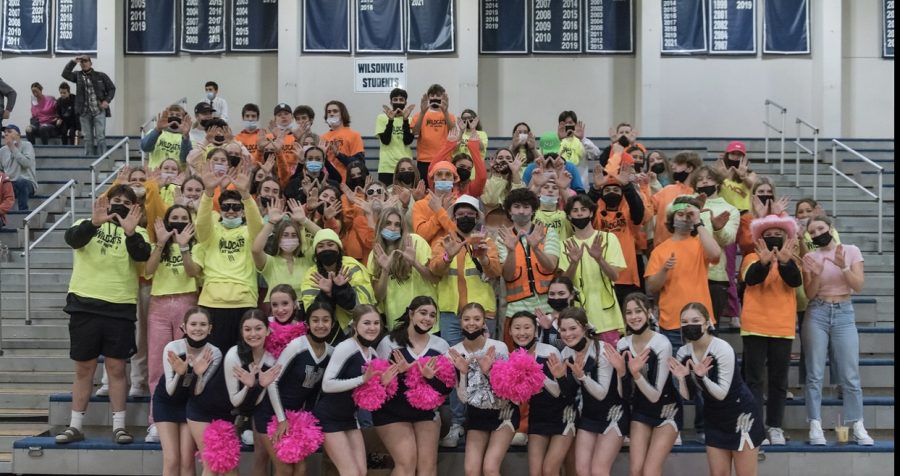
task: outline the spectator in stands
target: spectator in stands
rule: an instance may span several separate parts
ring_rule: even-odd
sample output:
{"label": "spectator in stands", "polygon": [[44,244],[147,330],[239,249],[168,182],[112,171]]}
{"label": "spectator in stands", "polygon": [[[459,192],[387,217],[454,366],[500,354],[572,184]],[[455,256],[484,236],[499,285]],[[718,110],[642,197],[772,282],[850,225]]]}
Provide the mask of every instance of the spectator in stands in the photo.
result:
{"label": "spectator in stands", "polygon": [[526,158],[524,164],[526,166],[534,162],[536,158],[542,156],[541,152],[537,145],[534,135],[529,125],[523,121],[514,126],[512,133],[511,143],[509,149],[515,152],[515,156],[520,153],[524,153]]}
{"label": "spectator in stands", "polygon": [[558,119],[558,124],[557,135],[560,141],[559,156],[569,163],[577,167],[580,165],[585,155],[585,146],[581,141],[584,137],[584,124],[578,121],[576,112],[567,110],[560,113]]}
{"label": "spectator in stands", "polygon": [[[482,196],[487,179],[488,173],[485,166],[481,149],[484,143],[478,134],[469,134],[463,145],[461,137],[467,134],[463,129],[464,125],[462,119],[449,133],[444,147],[438,154],[437,158],[431,163],[432,168],[436,162],[450,160],[455,166],[460,179],[454,186],[454,193],[458,195],[466,194],[478,197]],[[472,120],[477,123],[479,119]]]}
{"label": "spectator in stands", "polygon": [[194,107],[195,117],[195,121],[190,132],[190,138],[194,146],[195,146],[204,141],[207,135],[208,126],[213,118],[215,111],[208,102],[200,102]]}
{"label": "spectator in stands", "polygon": [[465,109],[460,114],[457,125],[461,132],[459,139],[460,143],[455,151],[453,151],[454,155],[460,153],[470,155],[471,153],[468,149],[465,144],[474,139],[480,141],[480,157],[486,157],[489,137],[483,129],[479,117],[475,111],[471,109]]}
{"label": "spectator in stands", "polygon": [[338,187],[339,183],[332,178],[341,179],[337,173],[325,159],[325,150],[316,146],[312,146],[303,152],[303,159],[299,162],[296,170],[284,188],[284,198],[293,198],[305,204],[309,201],[310,191],[314,189],[318,191],[324,190],[326,186]]}
{"label": "spectator in stands", "polygon": [[212,109],[213,111],[213,116],[221,119],[227,122],[229,119],[227,101],[219,95],[219,85],[213,81],[208,81],[205,85],[205,96],[206,100]]}
{"label": "spectator in stands", "polygon": [[343,180],[346,175],[347,166],[354,161],[365,161],[364,145],[360,134],[355,130],[349,127],[351,122],[350,115],[345,105],[341,101],[332,100],[326,104],[325,109],[326,122],[329,127],[329,131],[322,135],[322,140],[325,141],[328,161],[337,171]]}
{"label": "spectator in stands", "polygon": [[752,238],[749,225],[752,220],[758,218],[762,218],[772,214],[781,216],[786,214],[786,208],[790,198],[786,196],[776,198],[776,187],[773,181],[769,177],[761,176],[756,181],[751,189],[751,208],[750,213],[741,215],[741,224],[739,228],[738,246],[744,256],[754,251],[755,247]]}
{"label": "spectator in stands", "polygon": [[[253,259],[257,270],[269,285],[268,290],[279,284],[289,284],[299,294],[302,281],[312,264],[311,255],[313,254],[311,238],[320,228],[306,217],[305,208],[294,200],[289,201],[289,210],[285,210],[285,201],[275,197],[267,208],[267,215],[261,231],[257,236],[253,244]],[[273,254],[265,253],[264,248],[271,237]],[[270,299],[269,291],[262,302],[268,303]]]}
{"label": "spectator in stands", "polygon": [[0,165],[0,230],[5,226],[7,213],[11,210],[15,204],[15,195],[13,185],[11,180],[3,171]]}
{"label": "spectator in stands", "polygon": [[138,263],[147,261],[151,253],[145,229],[138,226],[141,216],[136,197],[129,185],[117,184],[94,203],[91,218],[80,220],[65,232],[65,241],[73,249],[74,261],[65,310],[70,316],[70,358],[75,361],[71,418],[68,427],[56,437],[56,442],[62,444],[83,440],[82,423],[86,412],[99,355],[104,355],[110,381],[110,406],[112,413],[113,441],[120,444],[132,443],[133,437],[126,429],[126,386],[125,371],[126,361],[135,351],[135,324],[138,287]]}
{"label": "spectator in stands", "polygon": [[[673,158],[672,173],[673,182],[662,189],[651,197],[651,204],[655,211],[656,223],[654,234],[654,246],[658,246],[671,236],[671,232],[667,226],[667,219],[668,207],[677,196],[694,194],[694,190],[689,186],[691,174],[702,165],[702,159],[696,152],[688,151],[681,151]],[[680,308],[673,311],[676,321],[680,312]]]}
{"label": "spectator in stands", "polygon": [[260,110],[256,104],[248,103],[243,106],[242,111],[242,129],[234,138],[243,145],[250,154],[255,164],[260,164],[264,162],[265,158],[262,151],[259,147],[260,140],[260,136],[264,134],[259,127]]}
{"label": "spectator in stands", "polygon": [[31,143],[21,138],[19,127],[10,123],[5,129],[3,146],[0,150],[0,170],[6,173],[8,177],[12,182],[15,193],[18,210],[29,210],[28,200],[34,195],[37,188],[36,173],[36,161],[34,149]]}
{"label": "spectator in stands", "polygon": [[188,155],[192,148],[190,136],[190,117],[181,106],[174,104],[159,113],[155,127],[141,139],[141,150],[149,154],[147,166],[151,171],[159,168],[166,159],[175,159],[181,169],[185,166]]}
{"label": "spectator in stands", "polygon": [[278,103],[273,110],[274,118],[270,123],[269,129],[258,143],[258,147],[263,150],[262,160],[266,160],[270,155],[274,155],[276,164],[275,171],[280,184],[284,187],[294,173],[299,159],[299,144],[296,137],[291,130],[293,123],[290,106],[285,103]]}
{"label": "spectator in stands", "polygon": [[[76,83],[75,111],[79,116],[84,137],[85,155],[101,155],[107,151],[105,130],[107,118],[111,116],[109,104],[114,98],[116,89],[114,84],[106,74],[93,69],[91,58],[83,54],[68,62],[63,71],[62,77],[68,81]],[[81,67],[81,71],[77,74],[73,71],[77,62]]]}
{"label": "spectator in stands", "polygon": [[[310,106],[304,105],[298,105],[293,111],[293,115],[296,125],[294,132],[297,137],[299,137],[305,134],[312,133],[312,127],[314,122],[315,114],[314,110]],[[317,139],[313,145],[317,144],[318,140]]]}
{"label": "spectator in stands", "polygon": [[57,125],[59,129],[59,133],[63,145],[76,145],[80,131],[80,123],[78,115],[75,109],[75,102],[76,96],[72,94],[68,82],[63,81],[59,87],[59,96],[57,100],[57,107],[56,111],[58,118]]}
{"label": "spectator in stands", "polygon": [[630,123],[622,122],[617,125],[615,129],[611,128],[609,130],[610,144],[601,151],[598,159],[602,167],[606,167],[608,161],[614,144],[619,144],[631,155],[631,148],[640,146],[636,140],[637,131]]}
{"label": "spectator in stands", "polygon": [[513,190],[525,187],[525,182],[520,175],[520,171],[526,156],[520,153],[514,158],[510,149],[500,147],[496,152],[487,175],[489,176],[484,186],[484,194],[479,197],[487,209],[493,209],[501,206],[509,193]]}
{"label": "spectator in stands", "polygon": [[59,120],[57,113],[57,107],[56,100],[53,96],[43,95],[43,87],[40,83],[36,82],[31,84],[32,99],[30,124],[26,128],[26,135],[30,143],[36,143],[35,138],[39,136],[43,145],[49,144],[49,139],[57,134],[57,124]]}
{"label": "spectator in stands", "polygon": [[543,155],[543,160],[536,159],[534,163],[528,165],[525,169],[522,179],[526,184],[530,184],[532,180],[533,174],[536,169],[542,169],[544,173],[551,172],[557,177],[563,177],[562,171],[568,172],[571,177],[571,181],[570,188],[577,193],[581,193],[586,191],[583,182],[581,174],[576,166],[567,161],[558,154],[559,148],[559,141],[556,137],[555,133],[549,133],[541,136],[541,148]]}
{"label": "spectator in stands", "polygon": [[668,159],[662,151],[655,150],[648,152],[647,156],[648,168],[648,173],[650,180],[651,189],[656,193],[664,187],[672,183],[671,167]]}
{"label": "spectator in stands", "polygon": [[456,124],[455,116],[449,112],[449,97],[444,88],[438,84],[432,84],[422,97],[419,111],[412,118],[413,133],[417,140],[417,154],[416,158],[419,175],[423,177],[428,176],[429,168],[432,161],[436,160],[437,153],[441,150],[450,131]]}
{"label": "spectator in stands", "polygon": [[540,208],[536,211],[535,221],[543,224],[549,228],[555,230],[561,243],[570,237],[574,231],[570,221],[569,222],[564,211],[560,209],[565,204],[565,200],[561,198],[559,188],[555,180],[548,180],[539,187],[532,186],[531,190],[538,194],[540,204]]}
{"label": "spectator in stands", "polygon": [[433,246],[446,235],[457,232],[457,226],[451,216],[456,198],[454,191],[454,184],[460,180],[455,167],[451,162],[440,161],[429,169],[428,181],[430,186],[428,193],[414,204],[412,215],[412,228],[415,233],[421,236]]}
{"label": "spectator in stands", "polygon": [[396,88],[391,91],[389,98],[391,104],[383,106],[384,113],[376,116],[375,133],[379,137],[380,146],[379,151],[378,174],[378,180],[387,185],[393,185],[393,173],[398,161],[402,158],[412,156],[411,145],[415,138],[409,125],[409,116],[414,108],[415,104],[407,105],[408,94],[404,89]]}
{"label": "spectator in stands", "polygon": [[[800,199],[796,204],[795,211],[795,216],[801,231],[801,238],[799,242],[801,252],[801,256],[818,248],[811,238],[809,233],[806,228],[811,218],[815,216],[827,216],[820,203],[809,197]],[[832,227],[830,232],[836,244],[841,244],[839,233],[837,229]]]}
{"label": "spectator in stands", "polygon": [[[4,120],[10,119],[9,118],[16,102],[17,94],[15,90],[8,84],[0,78],[0,110],[2,110],[2,114],[0,114],[0,126]],[[0,127],[0,133],[6,128]]]}
{"label": "spectator in stands", "polygon": [[826,362],[837,367],[836,375],[843,392],[843,420],[851,425],[852,437],[859,445],[873,445],[873,440],[867,433],[863,424],[863,400],[859,370],[859,340],[851,294],[860,292],[864,285],[864,262],[859,248],[853,245],[835,243],[831,234],[833,224],[831,219],[820,215],[810,219],[807,229],[818,249],[803,256],[803,284],[809,301],[801,335],[805,356],[807,374],[806,383],[806,399],[807,417],[810,424],[809,438],[812,445],[822,445],[826,443],[821,424],[822,383]]}

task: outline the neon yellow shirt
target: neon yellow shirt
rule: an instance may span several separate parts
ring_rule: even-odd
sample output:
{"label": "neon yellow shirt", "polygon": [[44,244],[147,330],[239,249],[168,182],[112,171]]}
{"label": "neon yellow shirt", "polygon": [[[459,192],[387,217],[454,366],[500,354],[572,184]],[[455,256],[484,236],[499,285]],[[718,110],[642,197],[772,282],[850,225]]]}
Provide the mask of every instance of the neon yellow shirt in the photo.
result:
{"label": "neon yellow shirt", "polygon": [[[386,315],[389,329],[393,329],[394,324],[406,309],[412,299],[418,296],[429,296],[437,300],[437,291],[435,286],[423,278],[419,272],[413,267],[408,279],[401,282],[392,276],[388,278],[387,290],[385,300],[379,303],[379,307]],[[410,234],[416,253],[416,260],[422,265],[427,267],[432,253],[429,243],[417,234]],[[368,258],[368,271],[372,277],[373,285],[380,278],[376,271],[376,260],[372,251]],[[439,331],[439,319],[435,324],[433,332]]]}
{"label": "neon yellow shirt", "polygon": [[[596,231],[587,240],[581,240],[573,236],[567,240],[584,247],[582,258],[578,264],[573,279],[573,283],[580,293],[580,297],[589,320],[599,333],[614,330],[624,331],[624,323],[614,290],[614,283],[609,277],[602,273],[600,266],[588,253],[588,249],[591,245],[597,233],[602,233],[603,242],[606,247],[603,257],[610,265],[619,268],[625,268],[626,264],[618,238],[612,233]],[[563,271],[567,269],[570,263],[568,253],[561,253],[559,267]]]}
{"label": "neon yellow shirt", "polygon": [[563,157],[566,161],[571,163],[576,166],[578,166],[585,153],[584,145],[579,138],[573,136],[563,138],[560,142],[559,156]]}
{"label": "neon yellow shirt", "polygon": [[[131,259],[127,251],[125,242],[126,238],[124,231],[120,226],[105,222],[86,246],[73,250],[73,267],[68,291],[81,297],[96,299],[118,304],[133,304],[137,303],[139,265]],[[138,226],[135,232],[148,241],[146,229]],[[72,227],[77,227],[88,218],[77,221]]]}
{"label": "neon yellow shirt", "polygon": [[301,284],[308,270],[313,264],[310,257],[306,256],[300,257],[295,257],[293,263],[293,273],[289,270],[287,260],[280,256],[274,256],[266,255],[266,262],[264,267],[260,271],[268,286],[268,288],[264,302],[269,302],[272,288],[280,284],[288,284],[292,286],[298,296],[300,296]]}
{"label": "neon yellow shirt", "polygon": [[[151,275],[145,277],[152,279],[151,296],[161,296],[197,292],[197,284],[195,278],[188,276],[184,268],[183,258],[178,244],[174,242],[170,244],[169,255],[167,259],[161,259],[156,271]],[[155,250],[159,246],[154,243],[153,248]]]}
{"label": "neon yellow shirt", "polygon": [[[413,158],[411,147],[403,143],[403,116],[393,118],[393,132],[391,142],[387,145],[380,142],[379,154],[378,173],[388,173],[393,174],[396,166],[401,158]],[[388,117],[384,114],[379,114],[376,118],[375,131],[375,135],[378,136],[383,132],[388,122]]]}
{"label": "neon yellow shirt", "polygon": [[148,169],[152,171],[160,167],[163,162],[168,159],[173,159],[178,163],[180,167],[184,166],[181,160],[181,145],[183,138],[182,134],[173,132],[167,130],[163,130],[157,140],[155,147],[148,155]]}
{"label": "neon yellow shirt", "polygon": [[574,233],[573,227],[567,218],[565,212],[561,210],[554,210],[552,211],[541,209],[535,213],[534,222],[543,224],[549,228],[555,230],[559,238],[560,243],[564,242],[567,239]]}
{"label": "neon yellow shirt", "polygon": [[743,182],[732,180],[728,178],[724,179],[719,191],[719,196],[724,199],[730,204],[736,208],[741,212],[749,210],[751,201],[750,190]]}

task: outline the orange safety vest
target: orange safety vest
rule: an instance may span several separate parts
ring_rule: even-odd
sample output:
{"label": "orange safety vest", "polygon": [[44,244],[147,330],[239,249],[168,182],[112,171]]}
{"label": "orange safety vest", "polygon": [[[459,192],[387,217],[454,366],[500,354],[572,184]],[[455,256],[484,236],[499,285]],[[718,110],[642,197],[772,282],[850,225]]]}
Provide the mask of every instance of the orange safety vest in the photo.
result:
{"label": "orange safety vest", "polygon": [[[532,248],[526,255],[524,246],[520,239],[515,249],[516,269],[515,279],[506,281],[507,291],[506,302],[515,302],[536,295],[547,293],[555,270],[544,271]],[[537,248],[543,251],[543,242]]]}

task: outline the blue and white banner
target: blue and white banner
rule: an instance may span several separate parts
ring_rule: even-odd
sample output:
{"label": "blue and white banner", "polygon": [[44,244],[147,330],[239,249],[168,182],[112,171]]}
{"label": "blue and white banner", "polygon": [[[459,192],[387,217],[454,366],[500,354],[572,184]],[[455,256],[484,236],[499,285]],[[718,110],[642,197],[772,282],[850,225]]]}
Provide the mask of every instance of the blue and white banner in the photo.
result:
{"label": "blue and white banner", "polygon": [[356,19],[355,26],[356,52],[363,53],[400,53],[404,52],[403,43],[403,5],[401,0],[357,0],[355,4],[355,11]]}
{"label": "blue and white banner", "polygon": [[405,0],[407,11],[407,53],[450,53],[455,51],[455,31],[454,0]]}
{"label": "blue and white banner", "polygon": [[176,0],[127,0],[125,11],[125,54],[150,55],[172,55],[176,54],[175,30],[176,26]]}
{"label": "blue and white banner", "polygon": [[710,54],[721,55],[755,55],[757,51],[756,42],[756,0],[710,0],[709,11],[709,37]]}
{"label": "blue and white banner", "polygon": [[895,17],[895,0],[884,0],[883,7],[883,50],[882,54],[884,58],[894,58],[894,45],[895,35],[894,31]]}
{"label": "blue and white banner", "polygon": [[580,0],[532,0],[532,53],[564,54],[579,54],[582,50],[582,6]]}
{"label": "blue and white banner", "polygon": [[480,31],[480,54],[528,54],[528,17],[527,10],[528,6],[526,0],[480,0],[480,14],[479,21]]}
{"label": "blue and white banner", "polygon": [[182,0],[181,21],[181,51],[191,53],[220,53],[226,50],[225,36],[225,0]]}
{"label": "blue and white banner", "polygon": [[302,48],[303,52],[317,53],[350,52],[350,0],[304,0],[303,31]]}
{"label": "blue and white banner", "polygon": [[633,12],[633,0],[585,0],[584,23],[584,32],[585,52],[598,54],[611,53],[634,53]]}
{"label": "blue and white banner", "polygon": [[229,43],[229,50],[233,52],[276,52],[278,47],[278,0],[231,0],[231,23]]}
{"label": "blue and white banner", "polygon": [[662,0],[662,45],[661,54],[669,55],[702,54],[708,51],[707,41],[706,12],[706,0]]}
{"label": "blue and white banner", "polygon": [[29,54],[50,53],[50,0],[4,0],[3,4],[2,41],[2,52]]}
{"label": "blue and white banner", "polygon": [[54,32],[55,42],[54,53],[96,54],[97,48],[97,0],[56,0],[54,7],[55,17]]}
{"label": "blue and white banner", "polygon": [[764,34],[764,54],[810,54],[809,17],[809,5],[807,0],[775,0],[766,2],[765,9]]}

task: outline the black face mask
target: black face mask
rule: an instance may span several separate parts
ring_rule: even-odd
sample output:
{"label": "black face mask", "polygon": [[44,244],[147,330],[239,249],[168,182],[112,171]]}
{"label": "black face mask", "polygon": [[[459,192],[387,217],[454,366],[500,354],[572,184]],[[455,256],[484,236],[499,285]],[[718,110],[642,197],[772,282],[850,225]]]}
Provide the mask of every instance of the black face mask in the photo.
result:
{"label": "black face mask", "polygon": [[130,211],[128,207],[123,204],[112,204],[109,209],[108,214],[118,216],[120,220],[126,218]]}
{"label": "black face mask", "polygon": [[536,339],[537,338],[532,338],[527,344],[523,346],[518,344],[515,344],[516,348],[519,349],[525,349],[526,351],[530,349],[535,345]]}
{"label": "black face mask", "polygon": [[649,327],[649,320],[648,320],[644,322],[644,323],[641,327],[636,329],[634,328],[629,327],[630,331],[635,335],[640,335],[644,333]]}
{"label": "black face mask", "polygon": [[774,195],[757,195],[757,198],[765,205],[774,200]]}
{"label": "black face mask", "polygon": [[607,207],[613,209],[617,208],[620,204],[622,200],[622,195],[617,193],[607,193],[602,196],[603,200]]}
{"label": "black face mask", "polygon": [[575,125],[566,125],[565,127],[565,131],[567,135],[571,135],[574,131],[575,129]]}
{"label": "black face mask", "polygon": [[684,338],[689,341],[695,341],[699,339],[703,336],[703,325],[699,324],[692,324],[688,325],[682,325],[681,330]]}
{"label": "black face mask", "polygon": [[[217,143],[221,144],[225,142],[225,136],[223,135],[216,135],[213,137],[213,141],[216,143]],[[230,162],[230,158],[229,156],[229,160]]]}
{"label": "black face mask", "polygon": [[415,173],[412,171],[403,171],[397,173],[397,179],[400,183],[412,186],[415,178]]}
{"label": "black face mask", "polygon": [[555,311],[561,311],[569,306],[569,299],[565,298],[548,298],[547,301],[548,305]]}
{"label": "black face mask", "polygon": [[[309,332],[306,334],[309,339],[316,343],[323,343],[327,341],[328,336],[323,337],[319,337],[315,335],[311,332]],[[309,328],[309,324],[307,322],[307,328]]]}
{"label": "black face mask", "polygon": [[260,205],[264,208],[268,208],[271,204],[271,198],[267,197],[260,197]]}
{"label": "black face mask", "polygon": [[623,147],[628,147],[630,144],[629,140],[626,136],[622,135],[624,136],[620,136],[618,140],[617,139],[618,144],[622,146]]}
{"label": "black face mask", "polygon": [[439,99],[431,99],[429,102],[430,106],[433,108],[439,108],[441,104],[441,100]]}
{"label": "black face mask", "polygon": [[662,163],[655,163],[657,164],[653,164],[650,168],[651,171],[657,174],[661,174],[665,172],[665,165]]}
{"label": "black face mask", "polygon": [[370,340],[365,338],[361,335],[357,334],[356,338],[363,347],[373,347],[374,345],[378,339]]}
{"label": "black face mask", "polygon": [[394,110],[397,112],[401,112],[405,109],[406,105],[405,101],[404,103],[393,103]]}
{"label": "black face mask", "polygon": [[170,231],[174,231],[173,230],[179,233],[183,232],[183,231],[189,223],[181,222],[171,222],[167,225],[167,229]]}
{"label": "black face mask", "polygon": [[826,232],[819,235],[811,238],[812,243],[817,247],[821,248],[827,246],[832,242],[833,238],[830,232]]}
{"label": "black face mask", "polygon": [[643,168],[643,162],[634,162],[633,165],[634,171],[637,173],[641,173],[641,172]]}
{"label": "black face mask", "polygon": [[363,187],[365,184],[365,177],[360,177],[352,178],[348,177],[346,180],[346,184],[350,189],[355,191],[357,187]]}
{"label": "black face mask", "polygon": [[201,348],[205,346],[208,340],[208,336],[200,340],[195,340],[185,334],[186,343],[191,347],[196,349]]}
{"label": "black face mask", "polygon": [[320,215],[324,215],[325,205],[326,204],[322,203],[316,207],[316,212]]}
{"label": "black face mask", "polygon": [[763,237],[764,242],[769,250],[772,250],[777,247],[779,250],[782,249],[784,240],[783,237],[776,237],[772,236],[770,237]]}
{"label": "black face mask", "polygon": [[456,222],[458,230],[463,233],[467,234],[473,231],[477,223],[477,219],[474,217],[467,216],[465,217],[457,218]]}
{"label": "black face mask", "polygon": [[687,179],[689,176],[689,172],[685,171],[680,171],[682,172],[673,172],[672,175],[673,179],[677,182],[685,183]]}
{"label": "black face mask", "polygon": [[718,186],[716,185],[710,185],[708,186],[698,187],[695,189],[698,193],[702,193],[709,197],[717,193],[718,191]]}
{"label": "black face mask", "polygon": [[213,119],[204,119],[199,121],[201,127],[205,129],[208,127],[212,120]]}
{"label": "black face mask", "polygon": [[726,168],[733,168],[737,169],[740,165],[740,161],[735,161],[726,159],[724,162]]}
{"label": "black face mask", "polygon": [[569,347],[572,349],[576,352],[580,352],[586,347],[588,342],[587,338],[583,337],[580,341]]}
{"label": "black face mask", "polygon": [[317,263],[323,266],[328,267],[332,266],[338,263],[341,257],[341,253],[336,250],[324,250],[316,253],[316,259]]}
{"label": "black face mask", "polygon": [[416,333],[422,335],[427,334],[432,331],[430,330],[432,329],[425,329],[421,328],[417,325],[413,325],[412,327]]}
{"label": "black face mask", "polygon": [[471,341],[475,340],[482,336],[484,332],[484,328],[482,328],[477,331],[471,332],[466,331],[463,329],[461,329],[461,332],[464,338]]}
{"label": "black face mask", "polygon": [[470,179],[471,175],[471,169],[462,168],[458,168],[457,171],[460,181],[466,181]]}
{"label": "black face mask", "polygon": [[575,228],[579,230],[584,229],[587,225],[591,223],[592,219],[591,217],[584,217],[582,218],[571,218],[569,219],[572,224]]}
{"label": "black face mask", "polygon": [[[241,162],[241,156],[237,155],[228,155],[228,160],[230,167],[237,167]],[[219,136],[216,137],[216,138],[217,142]],[[223,142],[224,140],[224,135],[222,138]]]}

